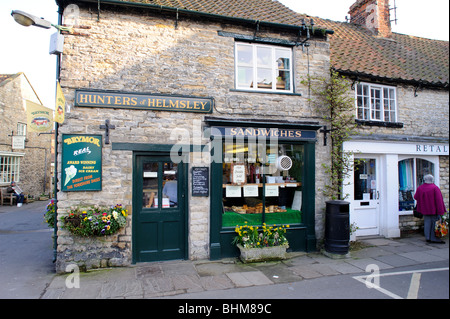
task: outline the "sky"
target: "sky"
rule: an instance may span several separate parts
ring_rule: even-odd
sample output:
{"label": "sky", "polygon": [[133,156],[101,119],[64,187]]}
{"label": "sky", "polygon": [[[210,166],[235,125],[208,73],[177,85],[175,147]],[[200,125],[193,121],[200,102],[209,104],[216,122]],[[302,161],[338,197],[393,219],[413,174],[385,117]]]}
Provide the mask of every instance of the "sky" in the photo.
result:
{"label": "sky", "polygon": [[[35,27],[24,27],[16,23],[11,16],[11,10],[21,10],[45,19],[55,24],[58,20],[57,7],[55,0],[0,0],[0,74],[9,74],[24,72],[45,106],[54,108],[55,104],[56,72],[56,56],[49,54],[50,37],[57,29],[43,29]],[[449,41],[449,0],[395,0],[397,8],[397,24],[393,23],[392,28],[394,32],[428,38]],[[284,4],[297,12],[337,21],[344,21],[350,7],[356,0],[279,0]],[[394,0],[390,0],[390,6],[394,7]]]}

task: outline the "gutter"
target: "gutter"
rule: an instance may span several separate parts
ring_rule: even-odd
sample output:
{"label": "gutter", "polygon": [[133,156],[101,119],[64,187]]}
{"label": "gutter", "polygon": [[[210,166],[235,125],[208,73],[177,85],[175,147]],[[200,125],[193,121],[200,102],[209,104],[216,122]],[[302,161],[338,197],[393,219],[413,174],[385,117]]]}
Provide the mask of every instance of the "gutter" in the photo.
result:
{"label": "gutter", "polygon": [[432,82],[424,80],[405,79],[399,78],[392,78],[385,76],[380,76],[366,73],[357,71],[347,70],[343,70],[333,67],[332,66],[332,70],[333,70],[341,74],[349,77],[364,78],[368,78],[375,81],[389,82],[399,84],[405,84],[410,85],[415,87],[415,95],[420,88],[434,89],[442,89],[449,90],[449,82]]}
{"label": "gutter", "polygon": [[[268,28],[296,31],[303,30],[304,26],[295,25],[248,19],[228,16],[191,10],[158,5],[155,4],[125,1],[111,0],[56,0],[56,2],[60,7],[64,7],[70,3],[86,3],[97,4],[100,12],[100,6],[101,4],[117,6],[131,7],[162,11],[173,13],[177,15],[182,14],[195,17],[223,21],[236,24],[241,24],[255,26],[255,25],[264,26]],[[314,28],[313,35],[320,35],[324,36],[334,34],[333,30]],[[309,25],[307,29],[312,29]]]}

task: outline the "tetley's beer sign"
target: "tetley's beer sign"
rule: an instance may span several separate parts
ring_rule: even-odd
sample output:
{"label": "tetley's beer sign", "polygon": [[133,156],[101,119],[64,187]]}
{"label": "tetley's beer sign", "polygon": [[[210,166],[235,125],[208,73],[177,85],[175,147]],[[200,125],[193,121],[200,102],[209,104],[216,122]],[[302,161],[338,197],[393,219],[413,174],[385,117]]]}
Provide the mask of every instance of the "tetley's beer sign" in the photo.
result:
{"label": "tetley's beer sign", "polygon": [[185,96],[166,96],[151,94],[98,91],[76,90],[75,102],[75,106],[86,107],[124,108],[129,109],[151,110],[164,111],[175,111],[201,113],[212,113],[214,101],[212,98],[184,97]]}

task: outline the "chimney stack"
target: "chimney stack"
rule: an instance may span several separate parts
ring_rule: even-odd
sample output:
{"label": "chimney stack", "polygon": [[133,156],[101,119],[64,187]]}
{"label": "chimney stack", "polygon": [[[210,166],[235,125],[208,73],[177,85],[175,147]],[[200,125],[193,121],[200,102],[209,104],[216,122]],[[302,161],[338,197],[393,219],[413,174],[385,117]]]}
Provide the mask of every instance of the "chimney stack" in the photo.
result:
{"label": "chimney stack", "polygon": [[389,8],[389,0],[357,0],[350,8],[349,15],[350,13],[350,23],[358,24],[365,27],[370,30],[375,34],[381,37],[389,37],[391,34],[390,11]]}

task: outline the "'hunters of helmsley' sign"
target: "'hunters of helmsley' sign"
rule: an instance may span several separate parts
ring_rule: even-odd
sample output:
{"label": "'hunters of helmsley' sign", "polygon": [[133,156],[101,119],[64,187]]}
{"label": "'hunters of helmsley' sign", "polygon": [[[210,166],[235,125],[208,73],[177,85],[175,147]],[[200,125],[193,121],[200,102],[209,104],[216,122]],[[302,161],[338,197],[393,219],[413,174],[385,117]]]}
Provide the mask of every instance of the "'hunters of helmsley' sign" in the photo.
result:
{"label": "'hunters of helmsley' sign", "polygon": [[212,113],[214,102],[213,98],[204,98],[181,96],[165,96],[153,94],[121,92],[95,91],[84,90],[76,90],[75,95],[75,106],[86,107],[123,108],[131,109],[166,111],[195,112],[193,113]]}

